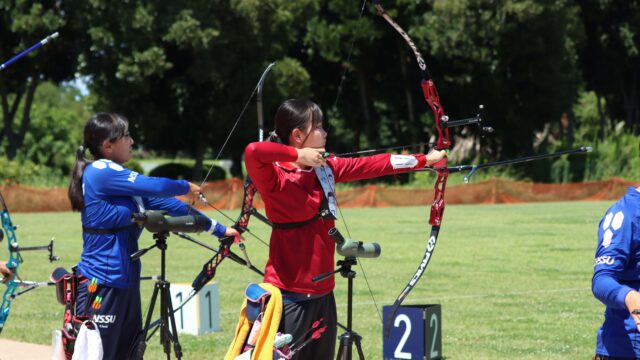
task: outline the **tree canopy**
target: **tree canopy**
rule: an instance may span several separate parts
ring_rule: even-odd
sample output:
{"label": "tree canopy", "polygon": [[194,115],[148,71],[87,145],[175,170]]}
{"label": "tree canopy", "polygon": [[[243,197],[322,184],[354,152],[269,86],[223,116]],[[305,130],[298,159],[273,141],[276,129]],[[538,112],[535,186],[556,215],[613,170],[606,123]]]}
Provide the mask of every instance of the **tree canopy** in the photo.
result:
{"label": "tree canopy", "polygon": [[[419,88],[420,75],[415,60],[401,38],[376,14],[372,4],[343,0],[242,0],[128,1],[115,3],[103,0],[75,1],[0,1],[0,53],[5,60],[51,32],[60,31],[60,38],[0,74],[3,127],[0,143],[10,159],[22,153],[41,159],[41,150],[30,150],[27,133],[40,134],[44,125],[31,123],[35,89],[46,80],[59,85],[82,74],[88,80],[93,111],[115,111],[129,117],[137,144],[164,154],[196,158],[195,180],[202,177],[202,161],[215,158],[266,65],[278,61],[264,87],[265,125],[270,129],[273,112],[286,97],[309,97],[323,108],[330,131],[328,147],[337,152],[428,141],[434,134],[433,120]],[[474,116],[480,103],[485,106],[484,121],[496,129],[494,136],[483,138],[474,127],[457,131],[457,160],[498,159],[580,145],[585,141],[605,141],[618,131],[637,135],[640,130],[638,6],[637,2],[544,0],[505,1],[475,0],[398,0],[384,5],[392,16],[407,30],[424,56],[440,92],[443,105],[452,119]],[[239,175],[242,149],[257,137],[255,106],[251,106],[221,156],[233,159]],[[534,166],[523,175],[536,178]],[[577,168],[573,180],[582,178]],[[546,174],[539,180],[551,180]]]}

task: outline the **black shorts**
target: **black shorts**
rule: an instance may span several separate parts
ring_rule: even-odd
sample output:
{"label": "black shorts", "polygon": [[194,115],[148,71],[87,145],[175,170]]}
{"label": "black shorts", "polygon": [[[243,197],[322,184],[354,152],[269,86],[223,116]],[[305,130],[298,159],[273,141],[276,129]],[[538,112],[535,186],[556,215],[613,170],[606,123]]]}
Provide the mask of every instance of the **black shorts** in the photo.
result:
{"label": "black shorts", "polygon": [[336,345],[337,327],[337,317],[335,299],[333,293],[316,298],[310,300],[286,303],[283,306],[283,313],[279,331],[293,335],[293,341],[298,342],[301,337],[306,339],[312,335],[306,332],[312,328],[313,323],[321,318],[325,319],[321,326],[328,326],[319,339],[313,340],[293,356],[292,360],[324,360],[333,359]]}
{"label": "black shorts", "polygon": [[[127,288],[123,289],[99,286],[95,296],[102,296],[101,307],[93,313],[93,320],[98,327],[102,342],[105,360],[127,359],[129,351],[136,336],[142,330],[142,320],[140,296],[140,288]],[[80,316],[92,315],[91,304],[87,304],[88,286],[90,281],[85,278],[80,280],[77,291],[76,314]]]}

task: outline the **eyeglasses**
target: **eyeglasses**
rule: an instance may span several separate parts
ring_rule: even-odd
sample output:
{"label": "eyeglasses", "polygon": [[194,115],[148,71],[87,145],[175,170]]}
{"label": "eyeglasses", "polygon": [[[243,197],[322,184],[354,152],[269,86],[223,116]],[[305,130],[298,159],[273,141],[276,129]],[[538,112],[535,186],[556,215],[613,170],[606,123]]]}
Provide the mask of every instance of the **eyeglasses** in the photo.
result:
{"label": "eyeglasses", "polygon": [[119,140],[124,138],[128,138],[131,139],[131,136],[129,130],[122,135],[122,136],[109,140],[111,142],[115,142]]}

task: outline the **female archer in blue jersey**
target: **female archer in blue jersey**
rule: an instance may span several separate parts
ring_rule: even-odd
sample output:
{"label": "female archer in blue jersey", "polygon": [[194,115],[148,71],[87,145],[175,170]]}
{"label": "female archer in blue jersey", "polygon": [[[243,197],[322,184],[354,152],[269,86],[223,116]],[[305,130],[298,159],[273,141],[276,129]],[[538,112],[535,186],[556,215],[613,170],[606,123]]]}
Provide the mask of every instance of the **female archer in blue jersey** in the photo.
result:
{"label": "female archer in blue jersey", "polygon": [[[75,313],[80,316],[94,314],[93,319],[99,328],[104,350],[104,359],[125,359],[136,335],[141,329],[140,276],[141,268],[140,261],[132,261],[129,256],[138,250],[138,242],[142,229],[131,221],[132,214],[146,210],[165,210],[172,216],[186,215],[194,210],[187,204],[176,199],[175,196],[200,192],[200,187],[186,181],[144,176],[121,165],[130,160],[133,141],[128,130],[128,121],[120,115],[109,113],[98,113],[90,118],[84,127],[84,143],[78,148],[76,163],[71,176],[68,194],[73,210],[81,212],[83,235],[83,251],[75,272],[80,279]],[[92,296],[101,296],[102,301],[100,308],[94,312],[87,303],[89,280],[96,278],[99,283],[98,292]],[[239,235],[236,230],[212,220],[209,232],[218,237]],[[85,158],[86,149],[91,153],[93,160]]]}
{"label": "female archer in blue jersey", "polygon": [[604,316],[604,322],[597,332],[595,360],[640,359],[640,187],[635,188],[630,187],[625,195],[607,210],[599,225],[598,232],[598,245],[596,249],[592,290],[596,298],[606,305]]}

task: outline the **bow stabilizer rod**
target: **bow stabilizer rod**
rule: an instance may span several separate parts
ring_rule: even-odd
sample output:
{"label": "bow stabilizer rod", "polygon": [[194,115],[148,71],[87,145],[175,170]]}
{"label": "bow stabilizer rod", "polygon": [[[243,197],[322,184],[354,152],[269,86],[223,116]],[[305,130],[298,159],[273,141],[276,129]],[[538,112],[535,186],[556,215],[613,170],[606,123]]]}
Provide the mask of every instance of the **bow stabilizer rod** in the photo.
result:
{"label": "bow stabilizer rod", "polygon": [[9,60],[4,63],[0,65],[0,71],[3,70],[14,62],[36,49],[45,45],[50,41],[58,37],[59,33],[56,32],[46,37],[29,48],[23,51]]}

